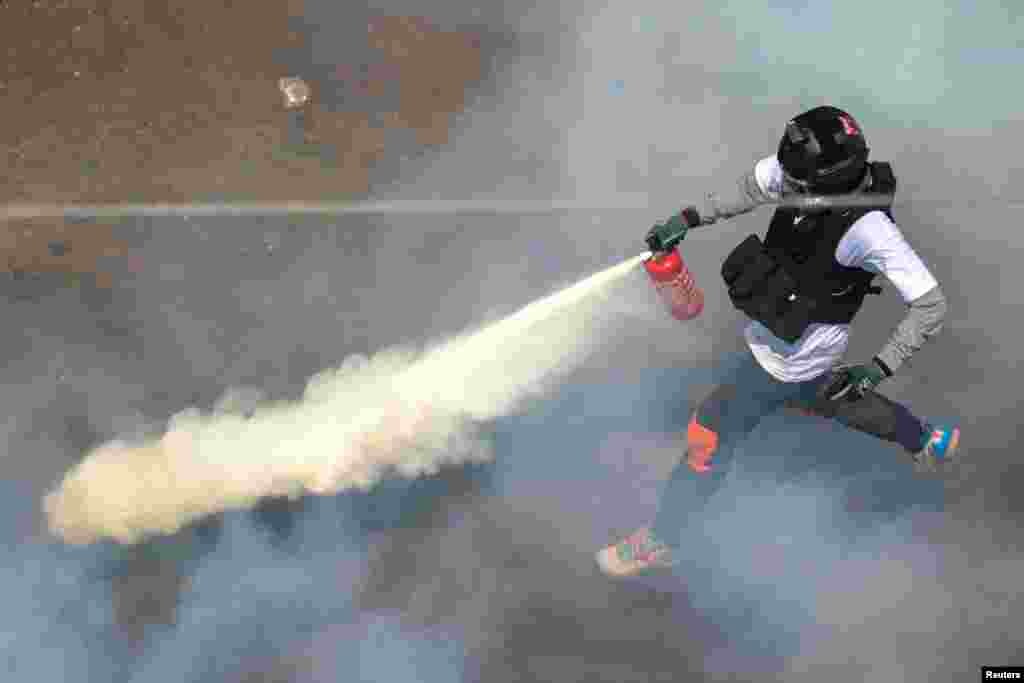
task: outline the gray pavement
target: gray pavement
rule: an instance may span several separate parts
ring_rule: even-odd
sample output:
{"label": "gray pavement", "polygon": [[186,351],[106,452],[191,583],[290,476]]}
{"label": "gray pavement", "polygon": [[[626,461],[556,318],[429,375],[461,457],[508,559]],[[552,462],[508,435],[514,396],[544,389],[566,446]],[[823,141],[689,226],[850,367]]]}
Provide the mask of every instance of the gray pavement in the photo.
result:
{"label": "gray pavement", "polygon": [[[810,55],[789,46],[788,23],[773,15],[732,15],[662,3],[641,10],[567,3],[524,12],[452,2],[434,20],[479,29],[490,67],[455,123],[449,144],[425,152],[410,142],[376,166],[372,195],[379,198],[605,198],[614,191],[651,193],[649,212],[537,216],[349,216],[332,219],[153,218],[125,223],[120,229],[144,267],[134,273],[118,262],[111,290],[62,287],[54,275],[4,283],[0,412],[3,416],[3,648],[12,681],[658,681],[705,680],[956,681],[1019,653],[1021,477],[1016,454],[1022,235],[1019,206],[967,203],[975,197],[1019,192],[1020,109],[998,90],[961,117],[953,104],[972,96],[985,69],[949,51],[933,60],[921,45],[960,24],[922,9],[919,50],[904,67],[919,75],[898,89],[880,66],[866,76],[848,53],[855,42],[894,53],[903,35],[893,28],[880,48],[863,35],[875,26],[869,17],[848,17],[842,30],[821,17],[800,27],[816,35]],[[297,396],[309,376],[355,353],[440,337],[509,312],[559,285],[639,252],[647,225],[771,152],[786,116],[819,97],[839,102],[847,79],[877,158],[891,159],[906,188],[896,218],[942,283],[951,303],[947,331],[886,391],[923,414],[960,419],[971,465],[956,477],[917,479],[895,449],[809,420],[775,415],[759,428],[732,485],[708,512],[710,543],[673,575],[631,583],[607,582],[592,564],[594,549],[649,519],[660,482],[681,452],[680,433],[690,404],[715,379],[714,361],[740,351],[739,324],[716,280],[719,262],[732,245],[767,222],[766,211],[690,237],[682,252],[708,295],[705,315],[688,326],[668,320],[636,280],[611,302],[622,318],[595,355],[556,392],[492,426],[497,458],[491,465],[454,468],[426,481],[385,483],[378,491],[287,504],[275,501],[137,549],[64,547],[45,535],[39,497],[90,446],[130,431],[150,429],[188,405],[210,406],[227,387],[251,387],[271,397]],[[343,36],[366,18],[336,3],[310,2],[303,22],[310,50],[286,57],[304,74],[352,59]],[[871,354],[903,312],[891,286],[856,331],[854,354]],[[1006,42],[1002,18],[993,9],[972,18],[964,49]],[[366,14],[414,11],[391,1],[374,5]],[[845,51],[834,59],[819,49],[832,34]]]}

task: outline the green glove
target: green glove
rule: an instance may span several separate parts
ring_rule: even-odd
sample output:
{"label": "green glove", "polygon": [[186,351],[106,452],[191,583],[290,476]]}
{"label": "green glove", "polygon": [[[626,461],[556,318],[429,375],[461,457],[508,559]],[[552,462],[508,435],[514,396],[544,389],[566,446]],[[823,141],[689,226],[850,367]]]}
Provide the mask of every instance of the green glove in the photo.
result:
{"label": "green glove", "polygon": [[876,388],[885,379],[892,376],[891,372],[877,357],[870,362],[856,365],[842,366],[836,368],[833,379],[823,392],[826,399],[831,401],[846,400],[850,401],[859,399]]}
{"label": "green glove", "polygon": [[664,223],[657,224],[649,230],[645,238],[646,243],[652,252],[667,252],[675,248],[685,237],[689,230],[705,223],[695,207],[685,207],[682,212],[673,216]]}

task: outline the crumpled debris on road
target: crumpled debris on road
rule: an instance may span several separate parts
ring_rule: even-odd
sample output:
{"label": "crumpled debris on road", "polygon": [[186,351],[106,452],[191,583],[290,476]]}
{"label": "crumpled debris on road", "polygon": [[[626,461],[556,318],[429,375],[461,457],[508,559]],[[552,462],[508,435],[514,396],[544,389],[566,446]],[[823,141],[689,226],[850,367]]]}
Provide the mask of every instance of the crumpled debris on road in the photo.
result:
{"label": "crumpled debris on road", "polygon": [[299,108],[305,105],[310,100],[311,94],[311,89],[307,83],[302,79],[297,77],[286,77],[279,79],[278,85],[280,90],[284,96],[286,108],[291,109]]}

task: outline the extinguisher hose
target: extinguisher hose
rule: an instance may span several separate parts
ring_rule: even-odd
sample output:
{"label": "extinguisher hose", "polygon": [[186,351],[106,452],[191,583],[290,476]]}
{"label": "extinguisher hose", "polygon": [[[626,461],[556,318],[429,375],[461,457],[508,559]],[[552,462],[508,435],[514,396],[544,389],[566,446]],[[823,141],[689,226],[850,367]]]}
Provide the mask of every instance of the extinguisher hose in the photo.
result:
{"label": "extinguisher hose", "polygon": [[868,193],[870,194],[822,195],[797,195],[787,196],[768,202],[782,208],[789,208],[803,210],[821,210],[837,208],[866,208],[891,206],[894,198],[893,194]]}

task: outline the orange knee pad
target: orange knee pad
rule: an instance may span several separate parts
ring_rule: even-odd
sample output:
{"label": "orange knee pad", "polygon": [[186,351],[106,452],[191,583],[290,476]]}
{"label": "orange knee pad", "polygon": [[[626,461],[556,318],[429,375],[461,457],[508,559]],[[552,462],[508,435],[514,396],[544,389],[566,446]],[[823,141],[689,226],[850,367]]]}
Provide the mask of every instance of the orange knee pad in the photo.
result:
{"label": "orange knee pad", "polygon": [[711,471],[711,463],[713,455],[718,445],[718,436],[716,432],[698,423],[695,413],[688,426],[687,433],[687,463],[692,470],[699,473],[706,473]]}

